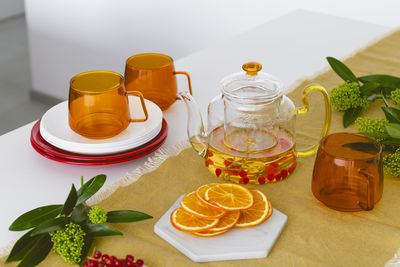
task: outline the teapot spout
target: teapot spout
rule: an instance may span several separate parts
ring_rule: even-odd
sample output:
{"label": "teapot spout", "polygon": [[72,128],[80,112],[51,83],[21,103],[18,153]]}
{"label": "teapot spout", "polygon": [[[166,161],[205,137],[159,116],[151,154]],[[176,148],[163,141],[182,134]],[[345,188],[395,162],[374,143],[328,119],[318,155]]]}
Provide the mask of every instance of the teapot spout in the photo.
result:
{"label": "teapot spout", "polygon": [[198,105],[192,96],[189,92],[179,92],[178,97],[185,102],[188,114],[188,119],[187,134],[190,142],[192,146],[197,152],[201,156],[205,158],[207,153],[208,146],[207,139],[207,135],[205,131],[203,121],[199,109]]}

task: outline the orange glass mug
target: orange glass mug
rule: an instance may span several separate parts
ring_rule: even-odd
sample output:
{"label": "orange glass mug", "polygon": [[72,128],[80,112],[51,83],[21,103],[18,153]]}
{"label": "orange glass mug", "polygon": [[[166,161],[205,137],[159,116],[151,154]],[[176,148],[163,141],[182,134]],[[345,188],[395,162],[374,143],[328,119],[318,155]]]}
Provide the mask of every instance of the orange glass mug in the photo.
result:
{"label": "orange glass mug", "polygon": [[130,90],[140,91],[145,98],[155,103],[163,110],[165,110],[177,100],[177,83],[175,75],[178,74],[182,74],[187,76],[190,94],[192,93],[190,77],[188,73],[181,71],[175,71],[173,60],[172,58],[166,55],[153,53],[136,54],[127,59],[125,71],[125,87]]}
{"label": "orange glass mug", "polygon": [[383,176],[381,156],[382,149],[380,144],[374,139],[365,135],[349,133],[335,133],[325,137],[321,140],[314,166],[312,181],[312,191],[315,197],[329,207],[336,210],[345,211],[350,211],[371,210],[374,206],[381,198],[383,190]]}
{"label": "orange glass mug", "polygon": [[[118,134],[126,128],[127,128],[130,122],[137,122],[146,121],[148,117],[143,95],[137,91],[126,91],[123,85],[123,78],[120,74],[109,71],[89,71],[77,75],[72,78],[70,82],[69,101],[69,124],[72,130],[85,137],[93,139],[103,139],[112,137]],[[127,94],[137,95],[140,99],[145,118],[131,119]]]}

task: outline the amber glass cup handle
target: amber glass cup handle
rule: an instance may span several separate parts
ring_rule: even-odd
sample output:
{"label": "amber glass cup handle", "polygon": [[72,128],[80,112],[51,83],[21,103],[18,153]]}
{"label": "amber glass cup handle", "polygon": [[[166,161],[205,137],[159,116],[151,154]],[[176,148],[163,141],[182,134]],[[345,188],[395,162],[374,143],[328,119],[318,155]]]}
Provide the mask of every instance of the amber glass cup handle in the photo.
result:
{"label": "amber glass cup handle", "polygon": [[[188,81],[189,91],[192,96],[192,91],[191,82],[190,75],[186,72],[180,71],[176,71],[175,70],[174,75],[178,74],[182,74],[185,75]],[[178,96],[177,99],[180,99]]]}
{"label": "amber glass cup handle", "polygon": [[137,91],[126,91],[126,94],[130,94],[138,96],[140,99],[141,104],[145,117],[146,118],[134,119],[130,119],[130,122],[143,122],[147,120],[148,118],[148,112],[145,103],[144,98],[141,92]]}
{"label": "amber glass cup handle", "polygon": [[[324,98],[325,106],[325,119],[324,124],[319,140],[321,140],[328,132],[330,127],[331,115],[331,108],[330,103],[329,96],[325,88],[319,85],[311,85],[307,87],[306,87],[302,95],[302,101],[304,105],[305,106],[296,110],[296,114],[305,114],[309,111],[308,94],[313,91],[317,91],[321,92]],[[317,143],[309,149],[304,151],[296,151],[296,155],[299,157],[302,157],[311,155],[317,152],[319,144],[320,143]]]}
{"label": "amber glass cup handle", "polygon": [[369,211],[367,210],[372,210],[374,206],[374,200],[373,202],[374,196],[374,188],[372,183],[371,182],[370,175],[362,171],[365,171],[365,169],[359,169],[358,171],[366,180],[367,187],[366,198],[366,206],[360,201],[359,200],[358,205],[364,210]]}

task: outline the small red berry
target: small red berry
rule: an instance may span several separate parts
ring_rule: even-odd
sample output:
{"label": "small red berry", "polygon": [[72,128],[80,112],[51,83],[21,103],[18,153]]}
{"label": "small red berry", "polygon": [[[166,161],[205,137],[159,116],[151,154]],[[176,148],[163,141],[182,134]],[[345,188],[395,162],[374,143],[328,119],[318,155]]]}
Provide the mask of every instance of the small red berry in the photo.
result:
{"label": "small red berry", "polygon": [[282,172],[279,174],[283,177],[281,178],[286,178],[288,175],[288,171],[284,169],[280,171]]}
{"label": "small red berry", "polygon": [[101,258],[102,254],[100,251],[95,251],[94,255],[92,256],[96,259],[97,259]]}
{"label": "small red berry", "polygon": [[94,260],[90,260],[89,263],[89,267],[98,267],[98,262]]}
{"label": "small red berry", "polygon": [[273,181],[274,179],[275,178],[273,173],[269,173],[271,174],[268,174],[267,178],[269,181]]}
{"label": "small red berry", "polygon": [[115,256],[111,256],[111,258],[110,258],[112,263],[114,264],[117,260],[117,257]]}
{"label": "small red berry", "polygon": [[205,163],[206,167],[210,166],[208,165],[213,165],[214,162],[210,159],[207,159]]}
{"label": "small red berry", "polygon": [[215,172],[216,176],[220,176],[222,172],[222,170],[218,168],[215,170]]}
{"label": "small red berry", "polygon": [[126,256],[126,261],[130,260],[128,261],[134,261],[134,256],[133,256],[129,254]]}
{"label": "small red berry", "polygon": [[137,266],[134,262],[130,260],[126,260],[125,263],[126,266],[129,267]]}
{"label": "small red berry", "polygon": [[116,259],[114,262],[114,266],[118,267],[119,266],[123,266],[124,264],[124,260],[122,259]]}
{"label": "small red berry", "polygon": [[83,263],[82,267],[89,267],[89,263],[87,261]]}
{"label": "small red berry", "polygon": [[290,166],[292,167],[289,167],[288,172],[291,173],[293,172],[296,167],[297,164],[295,163]]}
{"label": "small red berry", "polygon": [[261,176],[258,178],[259,185],[260,184],[264,184],[265,182],[265,177]]}
{"label": "small red berry", "polygon": [[104,254],[102,257],[102,262],[106,264],[111,265],[112,263],[112,261],[109,255],[108,254]]}
{"label": "small red berry", "polygon": [[232,161],[228,160],[224,160],[224,163],[226,167],[227,167],[232,164]]}
{"label": "small red berry", "polygon": [[279,166],[279,164],[275,162],[271,164],[274,168],[280,167]]}
{"label": "small red berry", "polygon": [[249,182],[249,178],[248,177],[244,177],[240,180],[242,180],[243,184],[247,184]]}
{"label": "small red berry", "polygon": [[239,176],[242,177],[242,178],[247,176],[247,172],[242,170],[242,171],[239,172]]}
{"label": "small red berry", "polygon": [[212,151],[208,151],[208,157],[212,157],[213,156],[213,152]]}
{"label": "small red berry", "polygon": [[279,174],[275,176],[275,179],[278,181],[282,180],[281,179],[281,174]]}
{"label": "small red berry", "polygon": [[136,263],[138,266],[142,266],[144,263],[145,262],[141,259],[138,259],[136,262]]}

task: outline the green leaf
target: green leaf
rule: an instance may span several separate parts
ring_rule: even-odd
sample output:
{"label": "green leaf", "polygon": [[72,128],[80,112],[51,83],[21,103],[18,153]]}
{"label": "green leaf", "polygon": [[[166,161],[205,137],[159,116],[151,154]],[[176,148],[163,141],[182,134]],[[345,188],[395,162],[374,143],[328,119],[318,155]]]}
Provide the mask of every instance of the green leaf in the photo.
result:
{"label": "green leaf", "polygon": [[365,96],[367,97],[371,95],[374,91],[376,89],[380,87],[380,84],[378,83],[372,82],[368,82],[364,84],[360,87],[360,90],[361,96]]}
{"label": "green leaf", "polygon": [[388,133],[392,138],[396,139],[400,139],[400,124],[393,123],[389,123],[389,124],[385,126]]}
{"label": "green leaf", "polygon": [[31,230],[22,236],[14,245],[6,261],[6,263],[8,263],[14,261],[22,260],[29,251],[36,243],[40,238],[40,236],[36,236],[32,237],[31,234],[33,230]]}
{"label": "green leaf", "polygon": [[94,177],[84,184],[78,191],[78,198],[77,205],[78,205],[84,202],[92,196],[102,187],[106,180],[106,176],[107,175],[101,174]]}
{"label": "green leaf", "polygon": [[359,83],[358,80],[352,71],[343,63],[335,58],[331,57],[327,57],[327,60],[332,69],[338,74],[338,76],[342,78],[345,82],[349,81],[350,82],[356,82],[357,84]]}
{"label": "green leaf", "polygon": [[33,247],[19,264],[18,267],[33,267],[37,265],[46,258],[46,257],[50,251],[53,245],[51,241],[50,235],[46,234],[47,235],[44,235],[37,241]]}
{"label": "green leaf", "polygon": [[389,75],[369,75],[367,76],[363,76],[358,78],[360,81],[364,83],[371,82],[379,83],[382,87],[389,89],[393,89],[400,88],[400,78],[398,77],[393,76]]}
{"label": "green leaf", "polygon": [[58,215],[59,215],[63,207],[63,205],[47,205],[49,206],[44,206],[37,208],[25,213],[17,218],[11,225],[9,228],[10,231],[20,231],[32,228],[37,226],[44,221],[47,220],[54,218]]}
{"label": "green leaf", "polygon": [[344,128],[346,128],[351,124],[361,115],[362,111],[362,107],[359,107],[355,108],[351,108],[345,111],[345,112],[343,116],[343,124]]}
{"label": "green leaf", "polygon": [[386,118],[389,122],[396,123],[400,123],[400,110],[392,107],[382,107],[382,109],[385,114]]}
{"label": "green leaf", "polygon": [[71,221],[78,224],[86,220],[87,218],[87,212],[86,205],[82,204],[79,204],[73,209],[71,217]]}
{"label": "green leaf", "polygon": [[57,230],[61,229],[68,223],[69,219],[65,217],[58,217],[60,218],[56,218],[45,221],[35,228],[33,230],[31,234],[31,236],[39,235],[40,234],[52,232]]}
{"label": "green leaf", "polygon": [[111,211],[107,213],[107,222],[114,223],[119,223],[134,222],[143,220],[153,218],[153,217],[147,214],[141,212],[129,210],[118,210],[116,211]]}
{"label": "green leaf", "polygon": [[77,192],[74,185],[72,185],[70,192],[67,198],[67,199],[64,204],[63,209],[61,212],[61,214],[68,215],[70,214],[77,202],[77,197],[78,199]]}
{"label": "green leaf", "polygon": [[91,247],[94,240],[93,236],[89,235],[91,234],[86,234],[84,238],[84,246],[82,248],[81,252],[81,256],[80,258],[81,260],[79,264],[82,266],[83,262],[85,262],[88,254],[89,254],[90,250]]}
{"label": "green leaf", "polygon": [[376,146],[372,143],[366,142],[355,142],[351,143],[347,143],[342,145],[342,147],[346,147],[354,150],[371,154],[375,154],[379,151]]}
{"label": "green leaf", "polygon": [[119,235],[123,235],[122,232],[121,232],[116,229],[115,229],[103,224],[89,224],[91,223],[87,224],[86,225],[88,233],[92,235],[94,237],[108,236]]}

